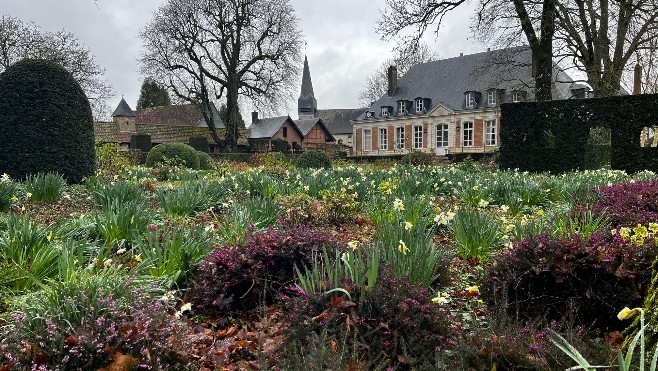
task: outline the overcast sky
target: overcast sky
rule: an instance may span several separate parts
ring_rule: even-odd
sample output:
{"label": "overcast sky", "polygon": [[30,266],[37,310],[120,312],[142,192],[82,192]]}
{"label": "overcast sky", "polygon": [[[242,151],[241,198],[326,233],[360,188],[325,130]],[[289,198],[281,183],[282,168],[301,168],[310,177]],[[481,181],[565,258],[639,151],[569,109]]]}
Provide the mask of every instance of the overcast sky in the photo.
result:
{"label": "overcast sky", "polygon": [[[315,95],[320,109],[335,108],[354,108],[359,107],[358,96],[366,77],[373,73],[385,59],[391,56],[392,43],[381,40],[374,28],[380,13],[384,8],[384,0],[291,0],[307,43],[305,53],[308,57]],[[106,69],[106,77],[117,94],[108,104],[114,109],[123,94],[131,107],[135,108],[143,78],[140,74],[137,60],[141,47],[139,32],[151,18],[152,14],[166,0],[69,0],[0,0],[0,9],[2,14],[14,16],[24,21],[31,21],[46,31],[65,30],[74,33],[94,54],[97,62]],[[450,58],[463,53],[468,54],[486,49],[485,45],[480,45],[470,39],[469,22],[470,9],[464,8],[451,14],[444,21],[444,26],[438,35],[431,34],[428,40],[441,58]],[[296,99],[288,104],[288,110],[280,112],[296,118]],[[242,107],[242,112],[250,112],[253,107]],[[297,85],[302,83],[300,74]]]}

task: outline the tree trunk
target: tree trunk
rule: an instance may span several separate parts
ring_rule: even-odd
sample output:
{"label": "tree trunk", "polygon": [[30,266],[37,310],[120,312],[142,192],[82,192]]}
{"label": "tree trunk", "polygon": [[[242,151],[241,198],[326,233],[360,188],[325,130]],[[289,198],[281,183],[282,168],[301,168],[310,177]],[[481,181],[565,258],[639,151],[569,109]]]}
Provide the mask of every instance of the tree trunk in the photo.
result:
{"label": "tree trunk", "polygon": [[239,87],[239,78],[236,76],[230,75],[227,82],[226,90],[227,94],[226,97],[227,101],[226,103],[228,120],[224,123],[226,127],[225,145],[233,152],[237,152],[237,141],[239,136],[238,131],[238,126],[241,117],[239,111],[238,99]]}
{"label": "tree trunk", "polygon": [[532,48],[533,71],[535,79],[535,101],[548,101],[552,100],[553,63],[552,56],[552,43],[547,43],[543,45],[539,44]]}

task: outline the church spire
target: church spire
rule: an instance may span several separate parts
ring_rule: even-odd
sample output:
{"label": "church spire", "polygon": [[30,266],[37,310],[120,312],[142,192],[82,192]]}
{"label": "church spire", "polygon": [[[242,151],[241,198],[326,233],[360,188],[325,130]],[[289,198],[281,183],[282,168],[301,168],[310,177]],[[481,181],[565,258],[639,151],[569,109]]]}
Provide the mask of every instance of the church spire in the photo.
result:
{"label": "church spire", "polygon": [[301,92],[300,96],[298,100],[298,114],[300,119],[307,118],[315,118],[317,111],[317,100],[315,99],[307,57],[305,56],[303,73],[302,80]]}

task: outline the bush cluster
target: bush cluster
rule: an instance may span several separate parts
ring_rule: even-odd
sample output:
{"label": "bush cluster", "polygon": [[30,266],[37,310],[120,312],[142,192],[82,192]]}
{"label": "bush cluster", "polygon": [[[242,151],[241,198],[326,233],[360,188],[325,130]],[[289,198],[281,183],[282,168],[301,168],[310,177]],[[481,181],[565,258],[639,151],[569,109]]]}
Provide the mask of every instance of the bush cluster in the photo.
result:
{"label": "bush cluster", "polygon": [[434,157],[432,154],[421,152],[423,151],[413,151],[403,156],[401,160],[403,164],[409,165],[420,166],[424,165],[427,166],[432,165]]}
{"label": "bush cluster", "polygon": [[195,309],[204,314],[220,316],[236,310],[247,310],[255,308],[261,304],[273,303],[274,295],[295,278],[294,266],[304,266],[310,262],[313,253],[332,243],[328,234],[311,231],[307,226],[293,226],[279,230],[251,231],[246,235],[246,241],[233,245],[216,246],[211,254],[199,265],[196,283],[188,291],[191,302],[195,304]]}
{"label": "bush cluster", "polygon": [[301,154],[295,163],[295,166],[299,168],[323,168],[327,169],[331,168],[331,162],[326,153],[316,150],[307,150]]}
{"label": "bush cluster", "polygon": [[492,305],[503,305],[508,301],[510,313],[518,313],[523,318],[544,318],[548,320],[559,320],[568,314],[574,317],[575,324],[589,328],[618,329],[623,325],[616,317],[619,308],[640,306],[651,278],[651,266],[658,249],[650,237],[640,247],[618,234],[614,235],[607,231],[593,234],[587,239],[578,234],[571,234],[565,237],[558,237],[545,234],[529,236],[513,246],[510,250],[496,257],[486,272],[481,289],[482,297]]}

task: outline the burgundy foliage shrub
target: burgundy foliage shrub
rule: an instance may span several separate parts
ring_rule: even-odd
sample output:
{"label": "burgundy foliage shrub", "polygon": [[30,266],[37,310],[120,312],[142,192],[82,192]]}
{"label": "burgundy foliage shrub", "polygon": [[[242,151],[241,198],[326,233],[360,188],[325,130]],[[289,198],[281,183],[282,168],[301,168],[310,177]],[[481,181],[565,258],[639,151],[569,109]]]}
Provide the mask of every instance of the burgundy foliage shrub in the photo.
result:
{"label": "burgundy foliage shrub", "polygon": [[292,282],[295,277],[295,264],[301,269],[311,261],[313,251],[321,251],[324,245],[331,251],[335,250],[328,234],[315,232],[302,225],[286,226],[281,230],[270,228],[265,231],[250,231],[245,242],[234,245],[216,246],[214,250],[198,267],[198,273],[196,281],[188,291],[189,298],[197,311],[209,315],[221,316],[237,310],[246,310],[255,308],[262,304],[270,304],[279,290]]}
{"label": "burgundy foliage shrub", "polygon": [[607,231],[593,234],[588,240],[575,233],[565,237],[558,237],[545,234],[529,236],[506,252],[496,257],[486,273],[480,289],[484,299],[494,305],[509,304],[509,314],[518,315],[523,319],[559,320],[572,315],[576,324],[589,329],[621,329],[627,324],[619,322],[615,315],[625,306],[633,308],[641,304],[651,278],[651,266],[658,249],[649,237],[642,246],[632,245],[626,240]]}
{"label": "burgundy foliage shrub", "polygon": [[[343,338],[350,342],[357,341],[357,349],[363,349],[362,359],[376,359],[383,356],[393,369],[435,369],[435,359],[443,347],[454,342],[450,338],[454,332],[451,324],[455,323],[448,309],[431,301],[435,294],[429,289],[410,284],[405,277],[394,277],[388,267],[382,267],[381,272],[376,284],[363,302],[356,303],[349,301],[347,297],[337,292],[329,295],[309,295],[299,289],[291,289],[292,295],[283,297],[284,309],[290,320],[287,338],[303,344],[325,331],[329,337],[339,343]],[[345,282],[344,286],[352,295],[357,296],[349,282]]]}
{"label": "burgundy foliage shrub", "polygon": [[658,222],[658,181],[639,181],[639,182],[619,184],[608,186],[603,186],[592,190],[601,197],[592,207],[593,213],[597,215],[605,214],[613,226],[619,226],[634,227],[638,224],[646,225],[651,222]]}

